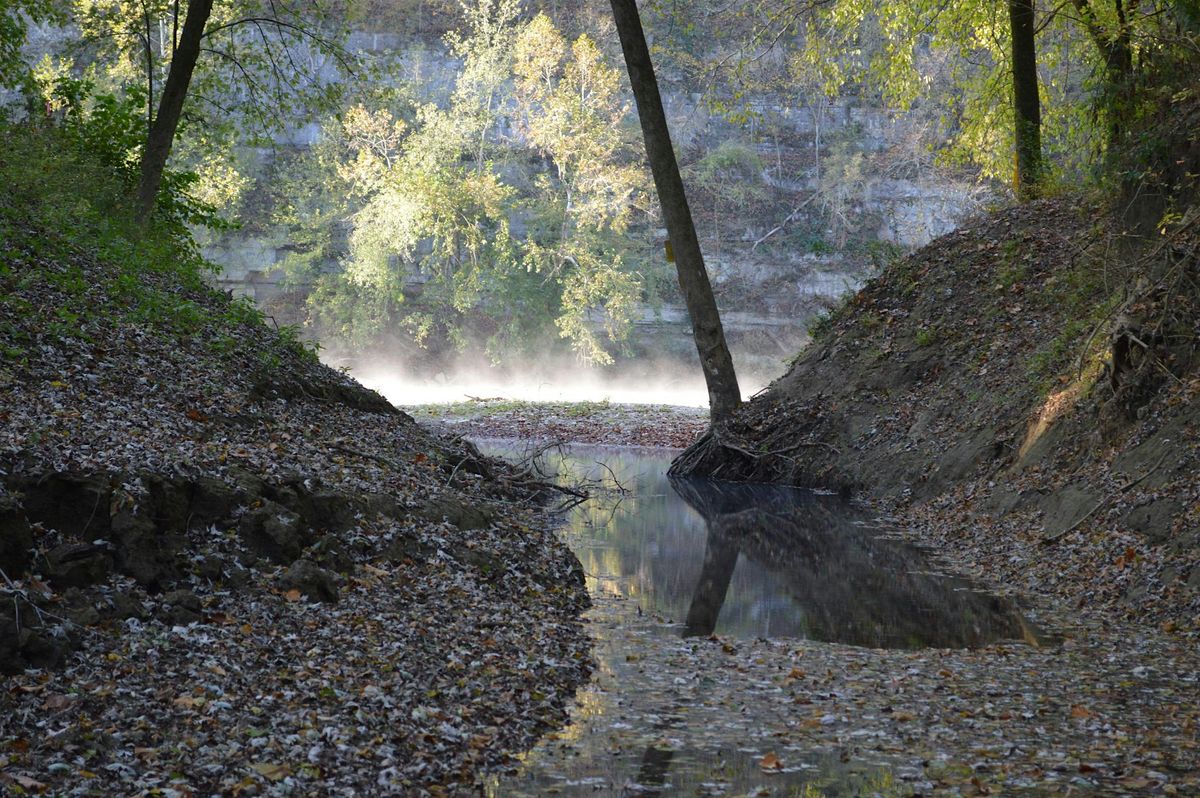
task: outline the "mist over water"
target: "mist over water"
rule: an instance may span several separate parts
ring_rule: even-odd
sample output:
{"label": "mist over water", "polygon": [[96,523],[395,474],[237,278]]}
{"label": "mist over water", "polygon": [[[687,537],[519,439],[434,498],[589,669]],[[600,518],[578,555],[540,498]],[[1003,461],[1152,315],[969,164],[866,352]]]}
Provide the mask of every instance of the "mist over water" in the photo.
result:
{"label": "mist over water", "polygon": [[[461,361],[433,372],[418,373],[401,361],[342,357],[329,359],[326,364],[343,369],[365,386],[378,392],[394,405],[446,404],[477,399],[499,399],[538,402],[610,402],[620,404],[646,404],[688,407],[708,407],[708,394],[699,366],[665,358],[652,360],[640,358],[605,367],[590,367],[559,359],[528,363],[503,369],[484,364]],[[757,375],[750,374],[740,378],[740,386],[746,398],[760,390],[767,380]]]}

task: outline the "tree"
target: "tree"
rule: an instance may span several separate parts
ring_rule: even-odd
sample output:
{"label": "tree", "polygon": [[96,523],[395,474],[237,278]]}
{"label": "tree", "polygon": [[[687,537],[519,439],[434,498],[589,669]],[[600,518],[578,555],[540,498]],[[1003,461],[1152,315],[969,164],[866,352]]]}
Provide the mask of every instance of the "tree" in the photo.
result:
{"label": "tree", "polygon": [[[643,263],[648,253],[645,231],[652,219],[638,138],[624,123],[629,111],[620,94],[620,76],[588,35],[569,41],[544,14],[522,24],[517,2],[495,0],[463,6],[463,27],[446,38],[453,52],[463,59],[452,90],[441,104],[367,97],[328,124],[310,163],[322,177],[296,181],[286,200],[288,208],[304,202],[304,220],[294,215],[286,223],[303,228],[314,218],[310,208],[335,209],[350,231],[345,252],[334,252],[327,237],[307,236],[313,246],[288,263],[320,285],[309,304],[316,319],[361,346],[403,329],[392,345],[417,344],[405,354],[415,362],[451,345],[461,350],[481,343],[492,363],[517,360],[535,351],[544,355],[551,336],[566,340],[577,358],[587,364],[608,365],[623,348],[639,307],[657,275]],[[340,260],[338,272],[321,275],[317,260]],[[315,191],[323,201],[306,203]]]}
{"label": "tree", "polygon": [[0,87],[7,88],[17,87],[27,83],[30,78],[28,65],[23,62],[21,50],[26,38],[26,26],[28,22],[61,21],[61,14],[52,0],[0,0]]}
{"label": "tree", "polygon": [[148,220],[162,183],[163,170],[172,153],[185,155],[188,167],[199,167],[229,186],[240,182],[230,158],[235,143],[268,143],[276,133],[300,122],[303,116],[335,106],[342,88],[334,73],[354,74],[355,64],[339,43],[348,19],[331,20],[332,13],[345,16],[347,9],[330,0],[292,8],[286,0],[187,0],[70,0],[70,12],[81,41],[66,51],[80,57],[73,69],[85,68],[101,91],[119,94],[137,93],[144,98],[146,126],[137,197],[139,218]]}
{"label": "tree", "polygon": [[694,336],[709,395],[711,419],[715,425],[726,420],[741,404],[740,390],[684,189],[647,43],[635,0],[611,0],[611,5],[639,115],[647,153],[674,254],[679,284],[691,319]]}
{"label": "tree", "polygon": [[137,216],[142,223],[148,222],[155,206],[158,191],[179,123],[185,99],[200,52],[204,30],[212,11],[213,0],[189,0],[186,17],[162,95],[158,111],[149,127],[146,145],[141,159],[140,178],[137,196]]}
{"label": "tree", "polygon": [[1034,0],[1009,0],[1009,9],[1011,36],[1015,150],[1016,158],[1016,177],[1014,182],[1017,195],[1024,200],[1036,196],[1042,180],[1041,116],[1035,43],[1035,17]]}
{"label": "tree", "polygon": [[641,277],[625,266],[630,254],[626,236],[637,199],[643,194],[644,170],[636,161],[622,123],[629,109],[619,98],[619,72],[605,63],[602,53],[590,37],[582,34],[570,46],[546,15],[539,14],[523,28],[516,42],[514,65],[517,126],[532,147],[549,159],[553,174],[539,175],[536,200],[532,204],[536,228],[523,244],[525,264],[563,285],[563,302],[556,324],[584,360],[604,365],[613,361],[593,329],[595,315],[601,315],[604,331],[611,342],[622,343],[632,325],[642,287]]}

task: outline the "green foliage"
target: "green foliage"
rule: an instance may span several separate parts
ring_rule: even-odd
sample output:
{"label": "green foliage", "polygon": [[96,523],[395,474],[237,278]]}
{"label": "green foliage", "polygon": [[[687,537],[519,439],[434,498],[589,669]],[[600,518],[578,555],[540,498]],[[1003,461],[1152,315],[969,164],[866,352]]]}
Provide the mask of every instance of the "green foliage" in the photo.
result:
{"label": "green foliage", "polygon": [[[29,307],[6,288],[28,289],[44,284],[64,298],[51,318],[40,320],[43,332],[54,337],[88,341],[98,313],[119,314],[125,321],[173,338],[202,335],[216,351],[233,351],[242,326],[263,324],[263,314],[247,301],[223,302],[216,298],[206,279],[216,267],[201,257],[187,227],[198,215],[191,200],[184,197],[173,200],[177,205],[150,231],[135,221],[132,137],[128,136],[130,103],[104,94],[96,98],[77,90],[62,126],[3,125],[0,134],[8,146],[0,163],[0,183],[8,188],[0,198],[0,302],[11,312],[29,314]],[[23,361],[33,342],[0,325],[1,353],[7,361]],[[90,284],[78,262],[80,257],[98,260],[105,278],[101,285]],[[297,340],[294,331],[282,331],[275,345],[279,351],[308,351]],[[108,297],[99,307],[95,301],[97,289]]]}
{"label": "green foliage", "polygon": [[[465,28],[447,38],[452,52],[464,60],[446,107],[418,101],[404,88],[389,97],[366,97],[326,124],[323,140],[300,162],[288,168],[289,180],[279,218],[299,233],[303,244],[286,265],[297,278],[317,281],[309,306],[322,329],[361,342],[398,329],[418,345],[465,347],[474,343],[496,362],[520,356],[550,335],[563,337],[583,361],[608,363],[631,329],[637,302],[646,294],[648,235],[632,228],[637,210],[645,207],[647,182],[620,97],[619,75],[587,35],[569,43],[544,14],[520,24],[516,1],[464,4]],[[328,231],[339,222],[349,231],[343,246]],[[330,259],[341,262],[336,273],[321,273]],[[516,130],[520,140],[504,140],[500,130]]]}
{"label": "green foliage", "polygon": [[28,88],[32,81],[32,75],[28,65],[22,59],[21,49],[25,42],[27,22],[62,22],[61,9],[51,0],[0,0],[0,88]]}
{"label": "green foliage", "polygon": [[[168,208],[169,213],[186,216],[202,205],[211,210],[189,221],[210,226],[231,221],[251,181],[252,163],[238,152],[239,145],[274,145],[273,135],[304,122],[308,115],[330,112],[340,101],[342,81],[329,79],[331,63],[344,75],[358,68],[356,60],[339,45],[351,16],[343,4],[273,2],[265,6],[257,0],[235,0],[216,4],[207,25],[202,53],[193,76],[172,152],[175,184],[168,196],[190,198],[188,205]],[[80,39],[44,59],[23,82],[31,109],[55,109],[62,76],[84,76],[94,95],[120,98],[121,104],[140,102],[134,128],[144,139],[152,112],[158,106],[187,4],[163,0],[69,0],[54,5],[62,22],[69,20]],[[0,84],[4,79],[5,25],[0,21]],[[11,0],[19,8],[43,8],[46,0]],[[0,20],[9,19],[5,14],[0,0]]]}
{"label": "green foliage", "polygon": [[[860,0],[835,0],[821,3],[647,3],[652,23],[671,29],[672,38],[659,46],[667,63],[677,64],[697,84],[708,86],[709,106],[733,121],[751,121],[763,113],[750,107],[749,99],[771,93],[816,111],[833,95],[905,111],[930,127],[929,140],[943,166],[967,167],[983,178],[1009,182],[1014,174],[1010,23],[1006,5],[979,1],[906,0],[884,4]],[[1066,6],[1039,6],[1036,23],[1044,150],[1052,169],[1051,185],[1077,186],[1080,178],[1096,178],[1106,149],[1143,146],[1141,119],[1154,111],[1160,86],[1175,91],[1193,84],[1200,39],[1195,0],[1152,0],[1140,3],[1123,0],[1079,0]],[[686,36],[707,43],[687,53]],[[703,52],[721,52],[722,58],[703,59]]]}

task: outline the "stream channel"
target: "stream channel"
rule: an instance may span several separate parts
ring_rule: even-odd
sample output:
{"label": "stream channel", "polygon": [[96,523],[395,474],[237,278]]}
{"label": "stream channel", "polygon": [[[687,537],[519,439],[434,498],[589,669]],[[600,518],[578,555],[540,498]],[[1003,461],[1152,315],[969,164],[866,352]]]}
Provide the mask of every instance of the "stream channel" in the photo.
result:
{"label": "stream channel", "polygon": [[[912,774],[897,773],[886,760],[794,749],[758,731],[771,725],[754,715],[750,692],[778,689],[770,685],[729,683],[728,676],[688,665],[699,647],[720,647],[732,653],[741,642],[766,638],[875,649],[974,648],[1003,640],[1034,641],[1040,634],[1013,600],[988,594],[967,580],[940,573],[925,551],[891,536],[863,510],[832,495],[779,487],[667,478],[672,450],[578,446],[542,456],[546,474],[604,485],[592,499],[570,510],[564,521],[562,536],[582,563],[593,605],[585,617],[594,640],[595,673],[575,697],[568,726],[546,738],[522,759],[515,772],[492,777],[485,792],[497,798],[512,796],[857,796],[913,794]],[[477,440],[485,454],[520,460],[524,453],[514,442]]]}

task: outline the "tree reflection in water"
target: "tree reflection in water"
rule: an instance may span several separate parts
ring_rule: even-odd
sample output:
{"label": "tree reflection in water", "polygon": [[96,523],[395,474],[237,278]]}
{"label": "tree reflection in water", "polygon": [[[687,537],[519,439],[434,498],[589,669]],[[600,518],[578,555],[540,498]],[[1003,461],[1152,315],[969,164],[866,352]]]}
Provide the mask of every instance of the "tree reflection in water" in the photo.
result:
{"label": "tree reflection in water", "polygon": [[877,531],[861,523],[863,514],[836,497],[776,486],[736,484],[672,477],[671,488],[705,519],[708,531],[702,568],[685,621],[684,636],[713,635],[740,555],[779,577],[812,639],[877,648],[975,648],[1000,639],[1028,639],[1033,632],[1012,600],[986,593],[965,579],[930,572],[927,555],[915,546],[879,536]]}

